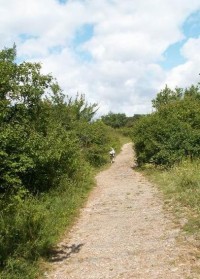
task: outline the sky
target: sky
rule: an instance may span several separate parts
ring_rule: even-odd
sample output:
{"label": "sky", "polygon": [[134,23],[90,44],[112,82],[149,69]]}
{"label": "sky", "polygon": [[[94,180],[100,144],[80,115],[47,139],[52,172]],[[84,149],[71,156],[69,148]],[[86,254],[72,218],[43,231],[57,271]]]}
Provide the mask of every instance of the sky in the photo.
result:
{"label": "sky", "polygon": [[0,0],[0,49],[17,45],[18,64],[23,61],[40,62],[44,73],[51,73],[57,80],[66,95],[74,97],[77,93],[84,94],[87,102],[92,104],[97,103],[99,107],[98,114],[117,113],[124,113],[128,116],[139,114],[152,113],[152,101],[160,90],[164,88],[166,84],[171,88],[180,87],[187,87],[200,81],[200,0],[69,0]]}

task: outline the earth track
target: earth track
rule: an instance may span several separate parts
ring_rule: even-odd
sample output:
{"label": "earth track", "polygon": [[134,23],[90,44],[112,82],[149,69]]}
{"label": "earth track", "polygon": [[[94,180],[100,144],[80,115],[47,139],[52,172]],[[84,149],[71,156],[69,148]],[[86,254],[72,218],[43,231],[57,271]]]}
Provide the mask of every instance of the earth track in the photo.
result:
{"label": "earth track", "polygon": [[121,152],[117,157],[114,164],[108,169],[98,174],[96,178],[97,185],[91,194],[86,205],[82,210],[78,220],[66,237],[59,245],[51,262],[52,271],[45,274],[47,279],[169,279],[176,279],[199,278],[192,275],[190,268],[191,267],[187,249],[184,245],[177,241],[180,234],[179,226],[173,221],[173,217],[163,209],[163,202],[162,197],[156,188],[150,183],[139,173],[133,169],[134,157],[131,144],[125,144]]}

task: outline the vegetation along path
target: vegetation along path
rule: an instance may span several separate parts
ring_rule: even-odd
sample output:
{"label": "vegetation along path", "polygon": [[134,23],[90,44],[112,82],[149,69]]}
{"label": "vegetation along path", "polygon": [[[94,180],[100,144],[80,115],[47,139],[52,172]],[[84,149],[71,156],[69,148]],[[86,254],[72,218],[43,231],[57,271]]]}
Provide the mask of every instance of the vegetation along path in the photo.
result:
{"label": "vegetation along path", "polygon": [[87,204],[82,210],[79,218],[73,228],[59,245],[52,259],[52,267],[51,272],[46,272],[46,277],[50,279],[123,279],[139,278],[141,279],[168,278],[172,279],[181,278],[198,278],[192,277],[190,269],[191,262],[187,258],[188,250],[177,239],[180,233],[178,226],[174,223],[170,213],[163,210],[163,202],[161,196],[155,187],[148,182],[142,175],[133,169],[133,153],[131,144],[125,144],[121,152],[117,157],[115,162],[109,169],[102,172],[97,175],[97,186],[91,194]]}

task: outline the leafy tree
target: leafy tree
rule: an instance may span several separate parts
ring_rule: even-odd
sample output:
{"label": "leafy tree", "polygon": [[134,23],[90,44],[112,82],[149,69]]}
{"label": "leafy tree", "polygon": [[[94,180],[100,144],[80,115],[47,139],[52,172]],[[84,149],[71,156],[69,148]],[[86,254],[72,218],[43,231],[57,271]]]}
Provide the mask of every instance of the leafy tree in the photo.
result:
{"label": "leafy tree", "polygon": [[127,116],[127,120],[126,127],[130,128],[133,127],[136,122],[143,116],[145,115],[139,114],[135,114],[135,115],[128,117]]}
{"label": "leafy tree", "polygon": [[186,98],[200,99],[200,90],[199,85],[195,86],[193,85],[190,87],[185,89],[184,96]]}
{"label": "leafy tree", "polygon": [[200,99],[197,98],[198,94],[193,94],[194,90],[194,86],[187,90],[187,95],[183,95],[182,99],[173,100],[160,106],[158,111],[141,118],[136,124],[133,129],[133,139],[134,140],[138,163],[141,165],[145,163],[153,163],[159,165],[167,165],[169,166],[181,160],[186,157],[193,158],[200,156]]}
{"label": "leafy tree", "polygon": [[102,121],[107,125],[113,128],[120,128],[125,126],[127,122],[127,118],[125,114],[123,113],[115,113],[109,112],[108,114],[101,117]]}
{"label": "leafy tree", "polygon": [[31,63],[25,62],[18,65],[15,63],[16,53],[15,46],[11,49],[4,49],[0,54],[0,83],[1,87],[0,118],[0,180],[0,189],[3,191],[12,191],[22,186],[24,186],[30,190],[36,192],[52,186],[55,182],[64,172],[71,178],[79,169],[78,164],[74,164],[76,158],[81,156],[78,147],[78,141],[73,133],[68,132],[63,129],[54,112],[54,108],[57,108],[62,102],[62,92],[58,85],[51,75],[47,75],[41,74],[41,65],[38,63]]}
{"label": "leafy tree", "polygon": [[157,110],[158,110],[163,106],[175,101],[177,101],[181,99],[183,95],[183,90],[180,88],[176,88],[175,91],[171,90],[166,84],[165,88],[158,93],[155,99],[152,100],[152,106]]}
{"label": "leafy tree", "polygon": [[[65,97],[60,87],[54,78],[50,74],[45,75],[41,73],[41,65],[38,63],[30,63],[26,62],[19,64],[15,63],[16,55],[16,47],[4,50],[0,52],[0,83],[1,87],[0,112],[0,186],[1,192],[10,192],[17,191],[21,186],[25,187],[30,191],[36,193],[47,190],[57,184],[63,175],[71,179],[79,178],[88,160],[92,165],[97,166],[106,162],[106,157],[107,150],[103,146],[104,144],[109,145],[112,140],[108,135],[109,131],[104,125],[92,123],[92,119],[97,109],[97,104],[88,104],[85,99],[85,95],[77,95],[74,99],[70,97]],[[89,137],[90,147],[84,145],[84,128],[87,133],[87,137]]]}
{"label": "leafy tree", "polygon": [[59,122],[65,130],[69,130],[76,129],[77,123],[82,122],[90,123],[92,121],[93,117],[98,109],[97,104],[88,104],[85,99],[85,96],[81,94],[81,95],[77,94],[75,98],[70,97],[68,96],[65,102],[64,94],[63,96],[61,92],[61,97],[59,97],[60,99],[57,98],[57,103],[54,107],[53,105],[54,117],[58,118]]}
{"label": "leafy tree", "polygon": [[80,145],[83,151],[83,153],[86,159],[92,166],[97,167],[104,165],[108,161],[109,157],[108,158],[108,153],[112,145],[116,150],[119,150],[119,145],[120,145],[118,137],[116,134],[114,129],[110,127],[105,124],[101,120],[97,120],[97,121],[89,123],[89,125],[85,122],[81,122],[77,123],[77,127],[76,132],[80,142]]}
{"label": "leafy tree", "polygon": [[[108,161],[108,149],[113,145],[119,151],[119,141],[114,130],[106,125],[101,121],[93,121],[93,117],[97,109],[97,104],[87,104],[84,95],[77,94],[76,98],[65,97],[56,80],[50,75],[41,74],[41,64],[27,62],[16,64],[16,46],[0,51],[0,209],[1,213],[0,224],[0,278],[7,278],[32,278],[31,272],[34,261],[48,252],[51,247],[54,236],[58,234],[58,223],[66,224],[74,213],[77,206],[81,201],[91,185],[91,167],[99,167]],[[65,207],[62,211],[60,207]],[[7,273],[12,275],[7,277]]]}

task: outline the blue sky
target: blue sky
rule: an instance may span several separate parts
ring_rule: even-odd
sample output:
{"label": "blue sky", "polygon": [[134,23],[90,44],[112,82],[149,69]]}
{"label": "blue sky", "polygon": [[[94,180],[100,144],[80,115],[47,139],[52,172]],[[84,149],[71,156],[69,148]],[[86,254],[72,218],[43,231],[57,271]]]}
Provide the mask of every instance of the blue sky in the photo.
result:
{"label": "blue sky", "polygon": [[172,88],[177,86],[184,87],[199,82],[200,48],[200,0],[194,0],[116,0],[112,1],[108,0],[22,0],[18,1],[12,0],[0,0],[0,20],[1,48],[11,46],[16,42],[19,63],[25,60],[41,62],[43,71],[52,73],[57,79],[66,94],[74,96],[77,92],[84,93],[89,102],[99,103],[100,108],[99,113],[103,114],[110,111],[121,112],[131,115],[138,113],[146,113],[151,111],[151,101],[162,88],[167,84]]}
{"label": "blue sky", "polygon": [[57,0],[60,2],[58,3],[64,4],[69,0]]}
{"label": "blue sky", "polygon": [[163,61],[159,63],[164,69],[169,70],[176,66],[180,64],[182,64],[187,60],[181,55],[180,51],[183,45],[184,45],[184,41],[181,41],[169,46],[163,54]]}
{"label": "blue sky", "polygon": [[78,29],[77,30],[74,37],[72,41],[72,47],[74,51],[77,55],[83,61],[91,61],[92,59],[92,57],[88,51],[81,49],[81,46],[92,38],[94,34],[94,24],[90,24],[86,23],[87,24],[84,24]]}
{"label": "blue sky", "polygon": [[181,54],[181,49],[185,43],[188,39],[189,38],[198,38],[200,35],[200,10],[196,12],[192,13],[185,21],[182,27],[184,38],[181,40],[169,46],[164,53],[164,59],[160,64],[163,68],[168,70],[174,67],[184,63],[186,62],[186,60]]}

